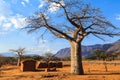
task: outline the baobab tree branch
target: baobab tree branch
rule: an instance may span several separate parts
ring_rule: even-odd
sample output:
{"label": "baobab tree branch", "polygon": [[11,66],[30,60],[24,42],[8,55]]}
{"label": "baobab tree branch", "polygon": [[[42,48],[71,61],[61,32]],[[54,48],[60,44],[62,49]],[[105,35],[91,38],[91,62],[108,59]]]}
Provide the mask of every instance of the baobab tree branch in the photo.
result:
{"label": "baobab tree branch", "polygon": [[85,36],[86,37],[88,35],[90,35],[86,32],[85,32],[81,34],[79,32],[78,37],[76,40],[76,42],[79,42],[83,40]]}
{"label": "baobab tree branch", "polygon": [[48,29],[45,29],[45,30],[40,36],[42,39],[43,41],[43,36],[44,36]]}
{"label": "baobab tree branch", "polygon": [[116,30],[116,27],[114,25],[107,21],[94,17],[93,17],[96,21],[97,19],[97,21],[110,26],[111,27],[115,28]]}
{"label": "baobab tree branch", "polygon": [[105,39],[95,34],[93,34],[94,36],[104,41],[105,41]]}
{"label": "baobab tree branch", "polygon": [[[42,17],[45,22],[46,26],[46,29],[47,27],[50,31],[51,32],[56,36],[60,37],[61,38],[65,38],[69,40],[72,40],[72,38],[65,33],[53,27],[48,24],[46,19],[43,13],[42,16]],[[58,32],[60,34],[57,34]],[[57,33],[55,33],[56,31]]]}
{"label": "baobab tree branch", "polygon": [[120,36],[120,32],[116,33],[109,32],[105,33],[107,32],[99,32],[93,31],[89,31],[88,34],[95,34],[102,35],[106,35],[111,37],[116,36]]}
{"label": "baobab tree branch", "polygon": [[63,9],[67,19],[74,27],[79,28],[79,25],[75,23],[72,19],[73,18],[69,18],[69,13],[68,15],[69,11],[68,13],[66,9],[60,2],[52,1],[53,2],[60,5],[60,7],[64,8]]}
{"label": "baobab tree branch", "polygon": [[97,25],[99,24],[93,23],[92,24],[85,28],[85,30],[90,29],[92,26]]}
{"label": "baobab tree branch", "polygon": [[33,28],[29,27],[25,27],[27,28],[25,29],[30,28],[32,29],[27,32],[30,33],[31,33],[37,30],[38,29],[42,28],[40,27],[35,27]]}

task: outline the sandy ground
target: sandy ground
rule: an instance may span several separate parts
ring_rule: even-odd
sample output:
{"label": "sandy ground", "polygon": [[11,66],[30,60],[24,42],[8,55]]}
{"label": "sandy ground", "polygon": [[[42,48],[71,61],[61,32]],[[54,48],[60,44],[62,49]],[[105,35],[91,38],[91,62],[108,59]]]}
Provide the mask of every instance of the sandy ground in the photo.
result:
{"label": "sandy ground", "polygon": [[[64,65],[66,65],[62,68],[57,69],[57,71],[51,72],[40,71],[32,72],[24,72],[20,71],[20,67],[8,65],[1,66],[3,67],[0,69],[0,80],[120,80],[120,64],[112,64],[113,61],[109,62],[110,64],[107,65],[107,67],[108,71],[106,73],[105,68],[106,67],[102,64],[95,64],[90,62],[92,61],[84,61],[83,64],[85,75],[71,75],[70,72],[70,65],[69,67],[70,62],[64,62]],[[95,61],[98,62],[100,61]],[[120,62],[120,61],[116,61],[119,62]],[[93,60],[92,62],[94,62]]]}

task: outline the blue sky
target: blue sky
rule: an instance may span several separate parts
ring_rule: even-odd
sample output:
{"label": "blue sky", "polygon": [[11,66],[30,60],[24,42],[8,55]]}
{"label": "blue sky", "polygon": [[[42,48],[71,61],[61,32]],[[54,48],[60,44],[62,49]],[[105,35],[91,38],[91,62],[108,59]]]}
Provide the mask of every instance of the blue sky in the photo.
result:
{"label": "blue sky", "polygon": [[[26,24],[24,21],[25,18],[31,15],[35,12],[39,10],[45,4],[45,0],[0,0],[0,53],[4,52],[8,52],[10,48],[11,49],[16,49],[20,47],[25,47],[27,52],[29,53],[33,53],[42,54],[46,52],[46,51],[50,51],[53,53],[55,53],[62,48],[69,47],[69,42],[65,40],[61,39],[57,39],[54,37],[51,38],[51,37],[44,38],[44,40],[40,39],[38,39],[39,37],[37,33],[33,34],[27,34],[26,31],[22,30],[22,31],[19,29],[27,25]],[[101,10],[106,18],[110,21],[115,25],[119,27],[120,27],[120,0],[85,0],[90,3],[91,3],[93,7],[97,7],[102,9]],[[107,41],[102,41],[92,36],[87,36],[82,43],[84,45],[101,44],[113,42],[119,39],[120,39],[119,37],[109,38],[104,39]],[[52,8],[51,11],[54,11],[54,8]]]}

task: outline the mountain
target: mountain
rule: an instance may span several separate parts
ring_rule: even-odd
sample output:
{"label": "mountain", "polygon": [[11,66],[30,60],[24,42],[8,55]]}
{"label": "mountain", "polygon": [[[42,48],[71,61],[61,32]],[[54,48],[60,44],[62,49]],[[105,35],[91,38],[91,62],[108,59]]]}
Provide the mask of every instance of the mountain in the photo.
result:
{"label": "mountain", "polygon": [[3,52],[5,53],[0,53],[0,55],[7,57],[15,57],[16,55],[16,54],[8,52]]}
{"label": "mountain", "polygon": [[31,54],[24,54],[24,56],[32,56],[30,57],[37,56],[41,56],[37,54],[29,53]]}
{"label": "mountain", "polygon": [[60,58],[65,58],[70,56],[70,48],[65,48],[60,50],[53,56]]}
{"label": "mountain", "polygon": [[[114,53],[115,52],[120,51],[120,40],[117,41],[113,43],[104,44],[100,44],[90,45],[86,46],[82,45],[82,56],[84,57],[90,55],[94,54],[93,53],[93,50],[99,49],[104,50],[110,53]],[[65,58],[70,56],[70,48],[65,48],[60,50],[53,56],[60,58]]]}
{"label": "mountain", "polygon": [[120,40],[119,40],[115,42],[113,46],[110,47],[107,51],[107,52],[111,53],[120,52]]}
{"label": "mountain", "polygon": [[[8,57],[16,57],[17,55],[18,54],[7,52],[2,52],[4,53],[0,53],[1,56]],[[30,57],[35,56],[40,56],[36,54],[24,54],[24,56],[32,56]]]}

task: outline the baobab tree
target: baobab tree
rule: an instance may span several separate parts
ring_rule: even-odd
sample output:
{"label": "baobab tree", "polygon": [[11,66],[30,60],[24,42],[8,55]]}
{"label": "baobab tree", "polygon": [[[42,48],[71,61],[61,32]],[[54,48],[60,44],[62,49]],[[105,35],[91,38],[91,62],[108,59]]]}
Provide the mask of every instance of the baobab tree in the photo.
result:
{"label": "baobab tree", "polygon": [[25,52],[25,48],[19,48],[17,49],[10,49],[10,51],[16,53],[18,58],[17,66],[20,66],[20,64],[22,56]]}
{"label": "baobab tree", "polygon": [[[44,30],[42,34],[38,34],[43,36],[49,32],[56,36],[56,37],[65,39],[69,41],[70,42],[71,58],[71,73],[74,74],[80,75],[84,74],[84,72],[82,64],[81,46],[81,43],[85,37],[89,35],[93,35],[101,39],[103,39],[101,35],[105,35],[111,37],[118,35],[119,35],[118,29],[110,22],[106,20],[106,19],[102,14],[99,8],[93,8],[91,5],[84,2],[81,1],[83,0],[47,0],[45,5],[41,8],[39,12],[37,12],[33,15],[27,18],[26,21],[28,24],[28,26],[24,28],[30,33],[34,32],[34,31]],[[39,31],[41,32],[43,31]]]}

